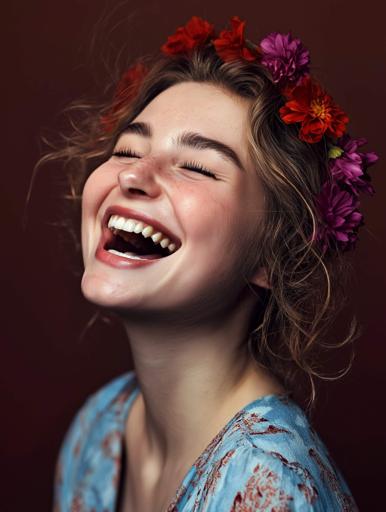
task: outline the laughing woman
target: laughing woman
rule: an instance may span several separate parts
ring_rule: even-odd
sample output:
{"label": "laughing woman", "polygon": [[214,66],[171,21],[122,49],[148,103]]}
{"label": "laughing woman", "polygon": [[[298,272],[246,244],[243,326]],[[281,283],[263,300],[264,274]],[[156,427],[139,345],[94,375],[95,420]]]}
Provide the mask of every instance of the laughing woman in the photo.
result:
{"label": "laughing woman", "polygon": [[[357,507],[344,479],[293,393],[306,376],[310,384],[309,405],[315,401],[315,377],[320,376],[318,353],[329,346],[322,335],[342,299],[340,281],[344,267],[344,252],[353,249],[363,217],[359,210],[359,192],[373,193],[367,167],[377,159],[374,153],[359,153],[363,139],[352,139],[345,133],[348,117],[309,73],[309,54],[301,42],[290,35],[272,33],[256,44],[244,38],[244,22],[233,16],[230,27],[217,33],[209,22],[195,17],[166,40],[159,54],[136,61],[125,73],[112,100],[101,113],[87,115],[87,125],[74,134],[71,145],[57,155],[69,159],[73,189],[82,193],[82,248],[84,267],[81,289],[86,299],[119,317],[126,330],[135,369],[114,379],[89,398],[74,419],[63,442],[57,464],[55,488],[55,511],[139,512],[244,511],[354,511]],[[355,324],[341,344],[350,342],[358,335]]]}

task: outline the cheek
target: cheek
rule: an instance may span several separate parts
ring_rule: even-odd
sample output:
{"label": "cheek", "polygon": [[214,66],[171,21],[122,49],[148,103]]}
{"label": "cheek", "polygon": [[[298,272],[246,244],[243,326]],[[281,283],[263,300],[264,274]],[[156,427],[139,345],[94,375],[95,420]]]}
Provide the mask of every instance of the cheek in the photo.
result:
{"label": "cheek", "polygon": [[221,237],[221,233],[218,232],[222,230],[223,223],[218,221],[223,215],[224,209],[222,201],[203,187],[198,190],[184,190],[184,194],[180,196],[180,200],[175,203],[179,209],[178,214],[186,231],[187,242],[192,244],[191,249],[204,248],[207,252],[211,246],[216,245],[216,239]]}
{"label": "cheek", "polygon": [[88,178],[84,186],[82,196],[82,220],[92,217],[96,215],[104,199],[115,183],[114,177],[112,173],[108,171],[106,164],[104,164],[92,172]]}
{"label": "cheek", "polygon": [[197,248],[208,257],[221,253],[223,257],[231,256],[235,252],[234,241],[239,231],[238,222],[240,203],[240,199],[234,189],[231,189],[230,185],[224,183],[214,187],[191,187],[191,190],[184,188],[183,193],[179,194],[178,206],[179,210],[179,215],[186,230],[187,241],[192,244],[190,248],[196,253]]}
{"label": "cheek", "polygon": [[[106,170],[101,167],[92,172],[85,183],[82,194],[81,230],[82,240],[82,249],[86,252],[92,247],[92,238],[97,225],[98,225],[97,215],[106,196],[113,186],[112,177],[111,173],[106,172]],[[95,223],[96,218],[97,222]]]}

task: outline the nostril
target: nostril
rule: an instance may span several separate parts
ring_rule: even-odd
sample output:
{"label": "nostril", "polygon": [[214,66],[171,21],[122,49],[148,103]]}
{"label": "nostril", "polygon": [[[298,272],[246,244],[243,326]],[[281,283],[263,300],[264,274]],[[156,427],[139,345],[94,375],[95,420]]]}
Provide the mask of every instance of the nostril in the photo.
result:
{"label": "nostril", "polygon": [[146,195],[146,191],[145,193],[143,190],[135,188],[131,188],[131,187],[128,189],[130,193],[138,193],[140,195]]}

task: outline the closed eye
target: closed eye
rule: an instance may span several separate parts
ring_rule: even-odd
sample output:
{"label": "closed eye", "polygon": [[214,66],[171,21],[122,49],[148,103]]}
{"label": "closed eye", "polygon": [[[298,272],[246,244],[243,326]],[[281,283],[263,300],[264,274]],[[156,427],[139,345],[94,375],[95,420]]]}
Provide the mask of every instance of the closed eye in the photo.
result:
{"label": "closed eye", "polygon": [[197,162],[192,161],[190,162],[186,162],[182,164],[182,167],[202,174],[206,175],[215,179],[217,179],[216,175],[214,173],[207,169]]}
{"label": "closed eye", "polygon": [[[216,175],[212,172],[203,166],[199,163],[194,161],[188,161],[190,162],[185,162],[180,166],[183,168],[206,175],[214,179],[217,179]],[[134,153],[131,149],[123,149],[119,150],[115,150],[111,155],[117,157],[130,158],[141,158],[139,154]]]}
{"label": "closed eye", "polygon": [[130,150],[132,149],[123,149],[121,150],[115,150],[112,154],[112,156],[123,157],[130,157],[135,158],[139,158],[141,157]]}

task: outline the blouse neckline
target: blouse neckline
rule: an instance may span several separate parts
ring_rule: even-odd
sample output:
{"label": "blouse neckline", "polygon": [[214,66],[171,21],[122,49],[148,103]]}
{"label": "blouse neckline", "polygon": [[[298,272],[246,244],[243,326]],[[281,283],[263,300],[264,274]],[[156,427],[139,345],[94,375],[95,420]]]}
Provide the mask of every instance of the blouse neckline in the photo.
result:
{"label": "blouse neckline", "polygon": [[[175,510],[174,506],[180,499],[186,490],[191,477],[197,467],[200,467],[211,453],[211,449],[222,439],[235,423],[243,418],[253,409],[260,404],[264,404],[281,403],[289,398],[289,393],[278,394],[272,393],[257,398],[249,402],[235,413],[229,421],[220,429],[190,466],[183,478],[175,493],[171,503],[166,507],[166,512],[172,512]],[[121,418],[122,419],[121,428],[121,455],[123,450],[125,440],[124,438],[125,430],[129,415],[136,397],[140,392],[139,384],[134,371],[132,377],[122,391],[127,391],[127,386],[131,387],[131,392],[127,399]],[[122,475],[122,468],[120,467],[119,481],[121,481]],[[116,500],[118,497],[118,489],[120,485],[117,489]]]}

